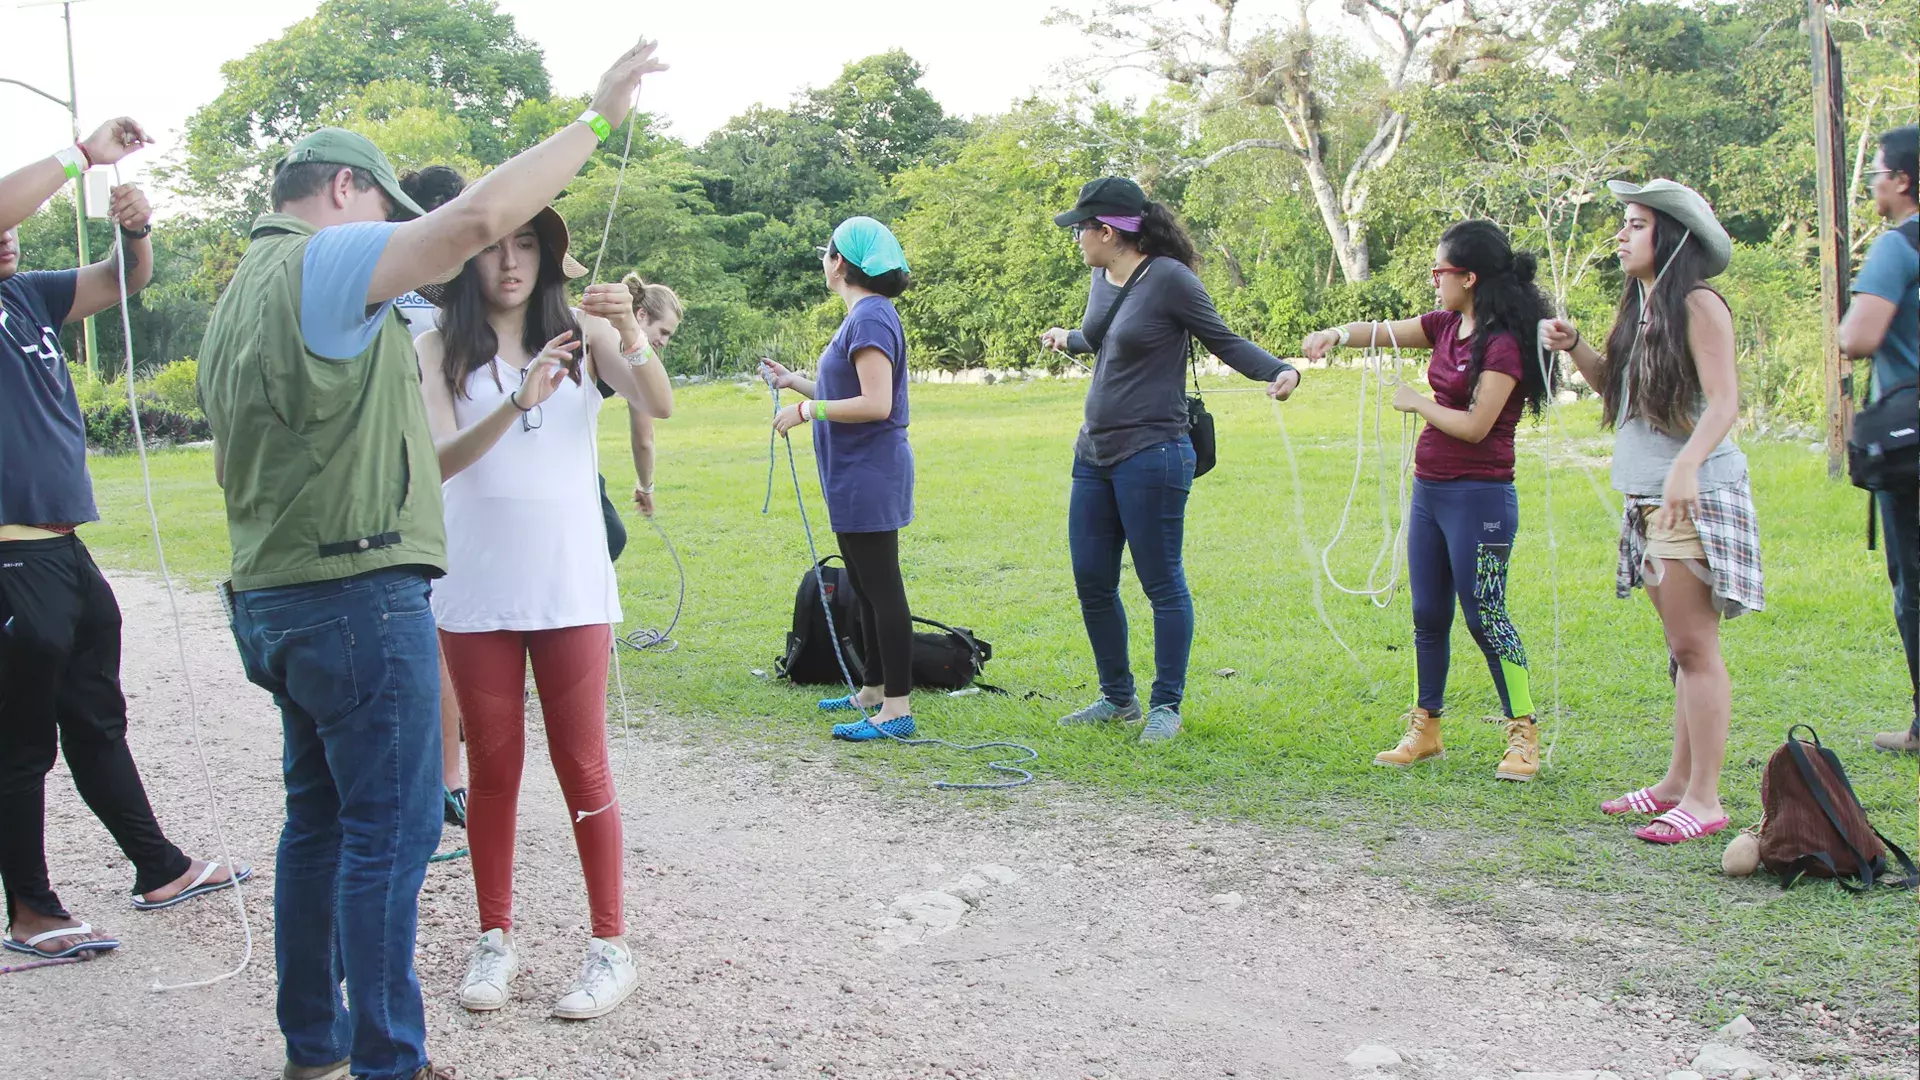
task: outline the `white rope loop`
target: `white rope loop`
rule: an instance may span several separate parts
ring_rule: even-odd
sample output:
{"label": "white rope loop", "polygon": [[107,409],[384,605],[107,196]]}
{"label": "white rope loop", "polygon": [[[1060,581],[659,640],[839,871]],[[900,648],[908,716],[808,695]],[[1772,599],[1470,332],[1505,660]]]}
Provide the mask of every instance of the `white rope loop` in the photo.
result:
{"label": "white rope loop", "polygon": [[[1387,388],[1405,385],[1402,356],[1391,321],[1383,323],[1390,340],[1393,366],[1390,377],[1376,339],[1382,324],[1370,322],[1356,417],[1356,457],[1352,481],[1333,536],[1319,553],[1320,568],[1328,583],[1344,594],[1367,597],[1378,609],[1389,607],[1401,583],[1405,535],[1410,517],[1409,482],[1414,450],[1411,414],[1402,415],[1397,503],[1390,502],[1385,467],[1387,463],[1381,412],[1391,404],[1385,398]],[[1363,587],[1344,585],[1332,570],[1330,556],[1344,535],[1364,471],[1366,441],[1367,387],[1374,385],[1374,438],[1377,456],[1378,486],[1382,525],[1382,541]],[[1401,513],[1396,526],[1392,514],[1397,504]],[[1380,580],[1383,563],[1387,569],[1386,580]]]}
{"label": "white rope loop", "polygon": [[[206,756],[200,730],[201,726],[176,593],[164,553],[135,384],[135,364],[132,346],[124,237],[117,221],[112,222],[125,360],[125,374],[134,439],[138,451],[146,503],[158,566],[169,602],[182,678],[188,697],[190,724],[196,757],[207,790],[210,813],[221,858],[233,880],[232,891],[243,935],[243,950],[237,965],[219,976],[171,985],[156,979],[151,986],[152,991],[161,992],[207,987],[238,975],[250,964],[253,942],[250,923],[245,907],[244,884],[239,877],[239,865],[231,856],[220,813],[217,788]],[[116,187],[121,182],[117,165],[113,166]]]}

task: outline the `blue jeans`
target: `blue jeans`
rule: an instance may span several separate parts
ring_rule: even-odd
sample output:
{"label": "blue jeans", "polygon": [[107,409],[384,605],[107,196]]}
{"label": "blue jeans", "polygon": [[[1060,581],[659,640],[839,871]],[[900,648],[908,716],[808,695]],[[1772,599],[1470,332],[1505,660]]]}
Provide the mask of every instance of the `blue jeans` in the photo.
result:
{"label": "blue jeans", "polygon": [[1184,437],[1145,449],[1110,467],[1074,460],[1068,526],[1071,559],[1084,620],[1097,667],[1102,695],[1118,706],[1135,700],[1135,686],[1129,663],[1127,616],[1118,591],[1124,549],[1130,551],[1136,574],[1154,612],[1155,674],[1149,706],[1180,706],[1194,629],[1193,607],[1182,565],[1184,514],[1193,479],[1196,459],[1190,441]]}
{"label": "blue jeans", "polygon": [[[400,568],[326,582],[235,593],[233,630],[250,681],[272,692],[282,712],[287,815],[277,854],[274,905],[279,1020],[292,1064],[321,1065],[351,1057],[353,1075],[364,1080],[406,1080],[427,1064],[422,996],[413,966],[418,892],[442,833],[438,653],[428,580],[417,570]],[[352,1011],[341,1000],[343,979]]]}

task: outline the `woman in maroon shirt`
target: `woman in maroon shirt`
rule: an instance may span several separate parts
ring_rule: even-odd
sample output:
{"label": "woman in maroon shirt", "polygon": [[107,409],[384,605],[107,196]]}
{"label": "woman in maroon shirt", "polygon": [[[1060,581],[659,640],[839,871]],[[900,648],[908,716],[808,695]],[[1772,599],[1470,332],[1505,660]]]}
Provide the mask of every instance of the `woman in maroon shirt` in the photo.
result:
{"label": "woman in maroon shirt", "polygon": [[1467,220],[1446,230],[1431,270],[1438,310],[1392,324],[1356,323],[1308,335],[1303,353],[1314,360],[1355,339],[1433,351],[1428,373],[1433,399],[1408,386],[1399,387],[1392,405],[1427,421],[1415,450],[1415,478],[1407,540],[1418,674],[1418,701],[1403,718],[1408,729],[1396,747],[1375,755],[1375,764],[1401,767],[1444,755],[1440,733],[1455,598],[1487,662],[1507,719],[1508,748],[1495,773],[1499,779],[1527,781],[1539,770],[1539,750],[1524,649],[1505,609],[1507,567],[1519,519],[1514,477],[1514,432],[1524,409],[1538,414],[1553,391],[1553,368],[1542,363],[1535,345],[1538,323],[1552,314],[1547,299],[1534,284],[1536,264],[1533,254],[1514,251],[1505,232],[1487,220]]}

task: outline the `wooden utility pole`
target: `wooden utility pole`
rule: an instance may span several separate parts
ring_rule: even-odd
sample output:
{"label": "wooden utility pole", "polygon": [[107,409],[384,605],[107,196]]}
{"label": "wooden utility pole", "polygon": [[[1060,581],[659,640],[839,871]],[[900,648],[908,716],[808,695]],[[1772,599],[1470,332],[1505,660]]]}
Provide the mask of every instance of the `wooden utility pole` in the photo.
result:
{"label": "wooden utility pole", "polygon": [[1808,0],[1812,56],[1814,122],[1822,302],[1822,334],[1826,395],[1826,438],[1830,479],[1844,476],[1852,416],[1851,362],[1840,354],[1838,328],[1845,310],[1850,274],[1850,257],[1845,162],[1845,103],[1841,57],[1829,31],[1824,0]]}

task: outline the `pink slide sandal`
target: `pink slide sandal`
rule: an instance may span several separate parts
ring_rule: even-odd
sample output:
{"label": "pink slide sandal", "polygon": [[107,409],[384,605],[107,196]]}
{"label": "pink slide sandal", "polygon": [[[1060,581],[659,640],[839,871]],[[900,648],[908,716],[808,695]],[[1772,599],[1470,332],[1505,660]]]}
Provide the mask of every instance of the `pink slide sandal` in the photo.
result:
{"label": "pink slide sandal", "polygon": [[1652,814],[1660,814],[1676,808],[1680,804],[1658,799],[1653,796],[1650,788],[1642,788],[1601,804],[1602,813],[1612,816],[1629,813]]}
{"label": "pink slide sandal", "polygon": [[[1637,838],[1654,843],[1671,845],[1709,836],[1726,829],[1730,824],[1730,818],[1724,816],[1714,821],[1703,823],[1687,812],[1676,807],[1657,817],[1654,822],[1635,830],[1634,834]],[[1653,824],[1665,824],[1670,828],[1666,832],[1654,831]]]}

